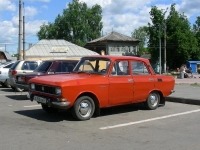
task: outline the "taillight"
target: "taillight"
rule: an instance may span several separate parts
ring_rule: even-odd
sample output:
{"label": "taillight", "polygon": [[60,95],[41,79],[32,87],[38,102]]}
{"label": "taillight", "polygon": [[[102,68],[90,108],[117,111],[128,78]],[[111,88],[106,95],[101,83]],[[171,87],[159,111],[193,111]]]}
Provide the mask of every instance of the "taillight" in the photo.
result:
{"label": "taillight", "polygon": [[14,70],[12,71],[12,75],[14,75],[18,73],[16,72],[18,71]]}

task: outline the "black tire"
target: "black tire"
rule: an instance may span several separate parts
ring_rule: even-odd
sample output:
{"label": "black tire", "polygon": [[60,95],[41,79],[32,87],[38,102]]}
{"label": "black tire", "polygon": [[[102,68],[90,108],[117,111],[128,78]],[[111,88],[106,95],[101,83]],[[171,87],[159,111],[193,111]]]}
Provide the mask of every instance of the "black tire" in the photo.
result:
{"label": "black tire", "polygon": [[82,121],[87,120],[89,120],[93,115],[95,110],[95,106],[94,102],[92,98],[88,96],[83,96],[81,97],[80,97],[75,101],[72,112],[74,117],[78,120]]}
{"label": "black tire", "polygon": [[156,92],[151,92],[148,97],[145,104],[147,109],[152,110],[156,109],[159,105],[160,101],[160,95]]}
{"label": "black tire", "polygon": [[58,112],[58,109],[51,107],[47,106],[49,105],[41,104],[42,107],[45,112],[50,113],[54,113]]}
{"label": "black tire", "polygon": [[12,90],[16,91],[15,90],[17,89],[13,86],[11,86]]}

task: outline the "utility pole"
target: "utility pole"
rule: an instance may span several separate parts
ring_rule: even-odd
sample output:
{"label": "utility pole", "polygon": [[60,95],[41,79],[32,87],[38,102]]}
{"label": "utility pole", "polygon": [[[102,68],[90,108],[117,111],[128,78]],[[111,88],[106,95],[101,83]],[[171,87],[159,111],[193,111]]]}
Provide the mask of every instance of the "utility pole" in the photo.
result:
{"label": "utility pole", "polygon": [[19,31],[18,46],[18,60],[22,60],[21,54],[22,44],[22,0],[19,0]]}
{"label": "utility pole", "polygon": [[26,57],[25,56],[25,45],[26,41],[25,36],[25,18],[24,14],[25,15],[24,2],[23,3],[23,7],[24,11],[23,15],[24,13],[23,18],[23,59],[24,61]]}
{"label": "utility pole", "polygon": [[23,60],[25,60],[25,16],[23,16]]}
{"label": "utility pole", "polygon": [[166,23],[164,23],[164,73],[166,73]]}
{"label": "utility pole", "polygon": [[159,24],[159,74],[161,74],[161,69],[162,71],[161,64],[161,32],[160,34],[161,30],[161,24]]}

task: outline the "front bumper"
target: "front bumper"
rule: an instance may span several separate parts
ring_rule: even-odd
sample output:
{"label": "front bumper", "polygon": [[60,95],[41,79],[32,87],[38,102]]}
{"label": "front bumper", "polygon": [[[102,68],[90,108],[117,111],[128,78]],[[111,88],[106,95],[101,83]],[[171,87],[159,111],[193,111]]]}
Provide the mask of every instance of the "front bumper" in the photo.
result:
{"label": "front bumper", "polygon": [[[42,97],[46,98],[47,99],[46,103],[42,103],[49,106],[50,107],[52,107],[64,110],[68,109],[71,103],[69,102],[60,102],[53,98],[41,96]],[[31,101],[35,101],[33,99],[34,95],[30,93],[27,94],[27,99],[28,97]]]}

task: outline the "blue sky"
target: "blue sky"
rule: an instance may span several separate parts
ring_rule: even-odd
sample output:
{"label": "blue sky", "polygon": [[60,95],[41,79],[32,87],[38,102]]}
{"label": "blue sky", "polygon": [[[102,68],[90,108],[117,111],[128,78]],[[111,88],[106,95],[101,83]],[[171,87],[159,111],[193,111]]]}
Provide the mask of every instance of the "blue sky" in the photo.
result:
{"label": "blue sky", "polygon": [[[152,6],[156,6],[160,9],[164,9],[169,8],[172,3],[176,3],[176,10],[180,13],[184,12],[188,17],[188,18],[192,26],[197,16],[200,16],[200,10],[199,8],[200,4],[200,0],[91,0],[78,0],[81,1],[86,2],[89,7],[98,4],[102,6],[103,14],[102,12],[103,18],[102,17],[103,25],[103,34],[109,33],[113,30],[120,33],[130,36],[133,31],[137,28],[141,26],[147,25],[150,20],[149,12]],[[24,4],[23,9],[23,14],[26,18],[26,46],[29,43],[36,44],[38,41],[36,34],[39,30],[42,23],[47,22],[53,22],[58,14],[62,14],[62,12],[72,0],[21,0]],[[7,50],[12,54],[17,53],[18,40],[19,10],[19,0],[0,0],[0,50]]]}

